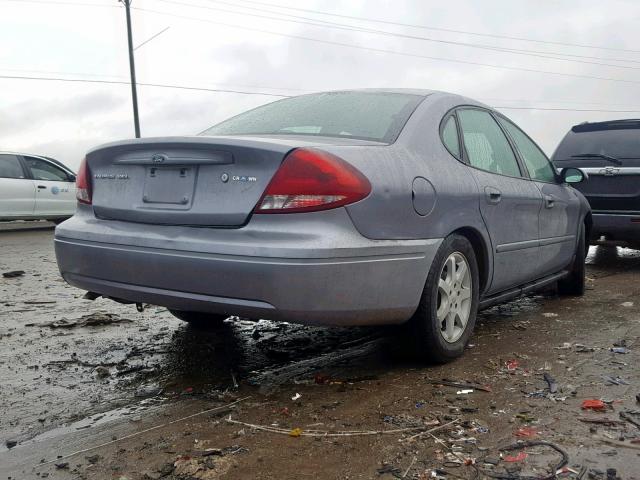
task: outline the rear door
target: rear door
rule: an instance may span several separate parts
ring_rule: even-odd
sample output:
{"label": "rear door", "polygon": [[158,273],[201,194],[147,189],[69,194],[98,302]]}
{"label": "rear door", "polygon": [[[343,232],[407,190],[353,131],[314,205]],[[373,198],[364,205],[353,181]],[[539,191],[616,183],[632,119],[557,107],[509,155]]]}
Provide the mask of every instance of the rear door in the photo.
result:
{"label": "rear door", "polygon": [[479,188],[480,196],[479,208],[490,235],[494,259],[494,270],[492,282],[488,293],[494,293],[511,288],[535,279],[539,253],[539,214],[542,204],[542,195],[534,183],[524,176],[515,154],[506,136],[492,115],[487,111],[477,108],[462,108],[457,111],[463,138],[463,144],[466,157]]}
{"label": "rear door", "polygon": [[0,218],[25,218],[29,217],[33,214],[35,201],[35,187],[33,181],[29,179],[18,156],[11,154],[0,154]]}
{"label": "rear door", "polygon": [[539,220],[540,253],[538,277],[557,272],[567,266],[571,261],[575,252],[576,246],[580,208],[580,202],[572,187],[563,183],[559,180],[551,163],[542,151],[521,129],[504,117],[498,116],[499,120],[514,143],[527,170],[528,174],[542,194],[543,202]]}
{"label": "rear door", "polygon": [[35,202],[34,215],[47,217],[57,215],[66,216],[70,216],[74,214],[76,205],[75,192],[75,187],[70,174],[52,162],[38,157],[23,156],[24,161],[32,176],[35,186]]}

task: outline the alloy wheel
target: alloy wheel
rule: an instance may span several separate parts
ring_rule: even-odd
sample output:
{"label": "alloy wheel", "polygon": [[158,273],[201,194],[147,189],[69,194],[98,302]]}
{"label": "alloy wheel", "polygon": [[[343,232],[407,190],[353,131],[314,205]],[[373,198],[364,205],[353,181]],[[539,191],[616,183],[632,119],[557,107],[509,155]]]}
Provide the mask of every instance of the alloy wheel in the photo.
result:
{"label": "alloy wheel", "polygon": [[443,266],[438,283],[437,302],[437,317],[441,336],[447,343],[455,343],[464,333],[470,316],[472,300],[472,278],[468,260],[461,252],[453,252],[448,257]]}

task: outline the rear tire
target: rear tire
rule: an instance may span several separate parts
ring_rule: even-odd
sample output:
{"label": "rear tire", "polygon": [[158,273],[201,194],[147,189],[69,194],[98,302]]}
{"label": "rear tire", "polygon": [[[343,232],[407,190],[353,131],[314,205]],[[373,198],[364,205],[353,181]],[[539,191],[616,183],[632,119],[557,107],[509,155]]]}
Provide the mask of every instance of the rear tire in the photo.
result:
{"label": "rear tire", "polygon": [[186,311],[174,310],[169,309],[169,312],[175,317],[183,321],[196,328],[203,329],[219,328],[229,316],[227,315],[214,314],[210,313]]}
{"label": "rear tire", "polygon": [[563,295],[582,296],[585,291],[585,284],[586,268],[585,264],[586,252],[585,228],[583,223],[579,231],[579,238],[574,260],[571,267],[571,272],[569,276],[563,279],[558,281],[558,292]]}
{"label": "rear tire", "polygon": [[467,237],[454,234],[444,239],[431,265],[417,311],[407,324],[408,341],[413,354],[420,359],[438,363],[446,363],[462,355],[474,328],[479,298],[479,271],[474,250]]}

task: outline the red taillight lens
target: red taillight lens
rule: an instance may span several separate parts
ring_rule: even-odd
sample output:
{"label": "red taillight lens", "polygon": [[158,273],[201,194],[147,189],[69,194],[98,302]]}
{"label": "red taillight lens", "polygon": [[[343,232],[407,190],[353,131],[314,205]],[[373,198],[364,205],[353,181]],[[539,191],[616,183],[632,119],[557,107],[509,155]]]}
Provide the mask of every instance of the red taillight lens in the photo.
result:
{"label": "red taillight lens", "polygon": [[289,153],[267,187],[266,191],[255,209],[255,213],[290,213],[316,211],[334,208],[356,202],[368,196],[371,191],[371,185],[365,176],[355,168],[337,156],[321,150],[299,148]]}
{"label": "red taillight lens", "polygon": [[76,179],[76,197],[79,202],[87,204],[92,204],[92,194],[91,189],[90,174],[86,159],[85,157],[81,162]]}

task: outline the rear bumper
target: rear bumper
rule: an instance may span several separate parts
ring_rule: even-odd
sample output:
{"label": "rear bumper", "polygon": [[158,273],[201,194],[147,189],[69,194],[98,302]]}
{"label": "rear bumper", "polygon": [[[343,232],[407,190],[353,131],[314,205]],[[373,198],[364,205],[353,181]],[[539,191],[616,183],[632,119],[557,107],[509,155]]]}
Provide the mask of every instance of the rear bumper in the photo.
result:
{"label": "rear bumper", "polygon": [[640,213],[635,215],[617,214],[604,214],[594,213],[592,217],[593,218],[592,239],[596,240],[604,235],[608,240],[623,241],[640,241]]}
{"label": "rear bumper", "polygon": [[[312,324],[335,325],[366,325],[399,323],[408,319],[416,309],[431,262],[440,244],[440,239],[396,241],[368,240],[357,233],[344,209],[300,216],[307,227],[305,231],[292,214],[285,223],[280,223],[282,219],[262,218],[242,229],[227,230],[128,224],[124,222],[105,222],[81,213],[56,229],[55,249],[60,271],[67,282],[79,288],[130,301],[156,304],[173,309],[199,311]],[[274,241],[273,234],[280,235],[279,241]],[[256,236],[261,230],[262,238]]]}

